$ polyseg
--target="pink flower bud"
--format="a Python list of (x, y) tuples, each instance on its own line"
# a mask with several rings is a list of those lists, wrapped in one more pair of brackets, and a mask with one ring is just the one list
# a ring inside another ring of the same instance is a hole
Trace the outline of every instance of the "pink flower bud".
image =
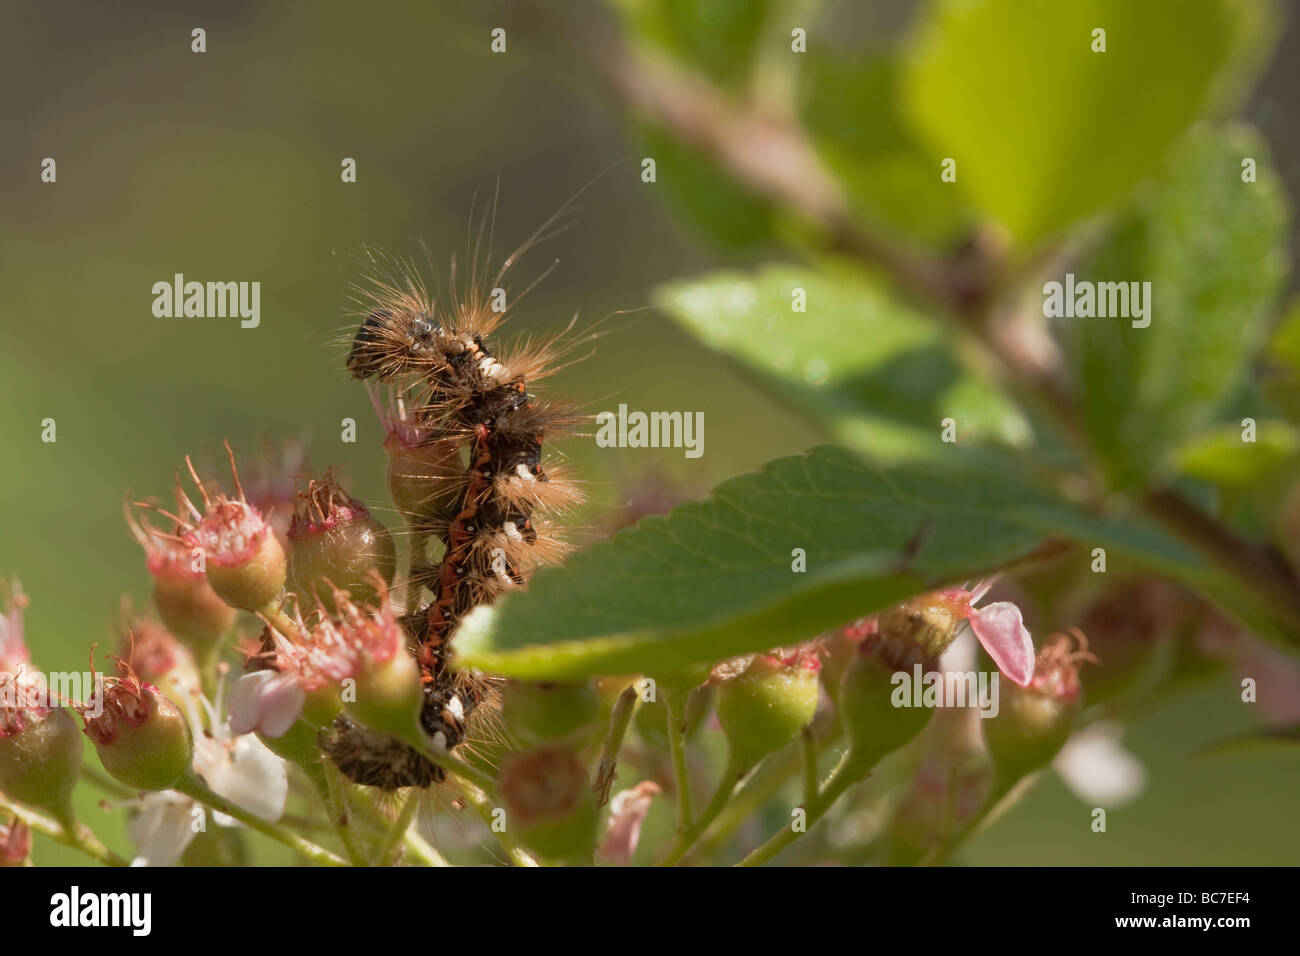
[(186, 462), (191, 476), (200, 493), (204, 507), (202, 513), (178, 485), (177, 492), (185, 517), (163, 513), (178, 523), (177, 539), (188, 548), (202, 550), (208, 583), (220, 598), (232, 607), (255, 611), (268, 606), (283, 593), (286, 574), (286, 559), (284, 550), (259, 511), (246, 501), (231, 448), (226, 444), (237, 497), (231, 498), (223, 494), (210, 496), (188, 456)]

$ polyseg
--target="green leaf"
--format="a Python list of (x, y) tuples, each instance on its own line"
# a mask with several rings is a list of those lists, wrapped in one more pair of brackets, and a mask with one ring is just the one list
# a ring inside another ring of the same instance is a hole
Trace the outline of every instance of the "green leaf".
[[(1137, 182), (1156, 171), (1176, 137), (1215, 99), (1217, 75), (1226, 67), (1240, 65), (1258, 46), (1268, 24), (1270, 7), (1222, 0), (1101, 0), (1079, 3), (1057, 0), (940, 0), (918, 30), (903, 85), (907, 113), (938, 156), (956, 158), (958, 184), (987, 215), (1003, 223), (1025, 247), (1124, 197)], [(1093, 29), (1105, 29), (1106, 52), (1093, 52)]]
[[(951, 416), (957, 423), (957, 436), (1018, 445), (1028, 437), (1028, 426), (1012, 404), (956, 362), (941, 326), (895, 299), (877, 283), (856, 277), (830, 276), (794, 266), (769, 266), (753, 275), (725, 272), (660, 287), (655, 300), (670, 316), (707, 345), (734, 358), (760, 377), (764, 387), (828, 427), (840, 441), (885, 460), (946, 454), (952, 448), (940, 441), (940, 421)], [(794, 312), (795, 290), (804, 292), (806, 311)]]
[(1233, 754), (1278, 746), (1292, 748), (1300, 744), (1300, 724), (1293, 724), (1268, 728), (1235, 735), (1210, 742), (1198, 750), (1197, 754), (1201, 756)]
[(810, 49), (802, 76), (802, 117), (821, 158), (841, 182), (863, 216), (876, 219), (897, 231), (936, 245), (952, 242), (967, 231), (975, 217), (965, 202), (960, 185), (940, 182), (940, 158), (919, 141), (903, 115), (899, 98), (900, 59), (891, 55), (837, 54), (818, 43)]
[(1241, 488), (1266, 485), (1293, 475), (1300, 450), (1300, 435), (1287, 423), (1275, 420), (1262, 420), (1257, 423), (1255, 441), (1242, 442), (1242, 426), (1235, 424), (1220, 426), (1198, 434), (1175, 450), (1175, 456), (1180, 470), (1187, 476), (1204, 480), (1224, 487)]
[(712, 0), (704, 4), (695, 0), (615, 0), (614, 4), (619, 10), (637, 38), (651, 43), (726, 87), (737, 87), (747, 79), (768, 12), (772, 5), (771, 0)]
[[(1166, 183), (1146, 196), (1136, 214), (1079, 274), (1079, 281), (1150, 281), (1149, 327), (1135, 328), (1127, 318), (1056, 319), (1076, 327), (1086, 427), (1118, 485), (1146, 482), (1170, 449), (1207, 423), (1242, 380), (1265, 335), (1267, 318), (1285, 280), (1288, 208), (1284, 190), (1269, 164), (1264, 143), (1248, 127), (1234, 126), (1225, 130), (1201, 130), (1186, 141), (1174, 158)], [(1240, 162), (1245, 155), (1258, 159), (1258, 182), (1242, 183)]]
[[(801, 641), (915, 593), (989, 573), (1032, 554), (1052, 538), (1071, 538), (1138, 557), (1144, 564), (1202, 586), (1215, 580), (1201, 560), (1158, 529), (1131, 519), (1097, 521), (1004, 469), (992, 471), (966, 468), (963, 450), (951, 449), (951, 464), (915, 463), (882, 469), (841, 448), (826, 445), (803, 455), (777, 459), (757, 472), (723, 482), (706, 500), (683, 505), (669, 515), (650, 518), (575, 556), (563, 567), (540, 571), (525, 590), (472, 613), (457, 632), (454, 644), (460, 664), (520, 678), (546, 680), (615, 673), (658, 672)], [(794, 549), (804, 550), (806, 571), (793, 571)]]
[(776, 216), (772, 204), (738, 183), (709, 156), (687, 145), (655, 126), (643, 125), (639, 132), (646, 155), (654, 157), (656, 165), (656, 183), (662, 186), (673, 206), (684, 218), (722, 244), (743, 247), (771, 240), (776, 233)]

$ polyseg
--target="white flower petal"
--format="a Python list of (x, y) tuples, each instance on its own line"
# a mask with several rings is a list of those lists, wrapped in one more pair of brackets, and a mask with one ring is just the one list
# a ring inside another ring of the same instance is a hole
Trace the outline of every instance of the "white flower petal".
[(137, 848), (137, 855), (132, 861), (132, 866), (171, 866), (176, 864), (195, 835), (192, 828), (194, 801), (174, 791), (162, 791), (148, 794), (140, 800), (140, 810), (128, 821), (128, 834)]
[(1071, 736), (1054, 761), (1053, 767), (1071, 790), (1085, 802), (1095, 806), (1114, 808), (1130, 803), (1140, 795), (1146, 786), (1147, 773), (1141, 761), (1121, 746), (1122, 727), (1119, 723), (1104, 721), (1090, 725)]

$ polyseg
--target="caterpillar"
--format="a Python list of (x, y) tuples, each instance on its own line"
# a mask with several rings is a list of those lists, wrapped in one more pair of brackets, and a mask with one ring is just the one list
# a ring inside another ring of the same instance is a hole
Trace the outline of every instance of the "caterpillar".
[[(449, 751), (465, 742), (473, 714), (496, 696), (495, 680), (454, 668), (449, 659), (456, 626), (468, 611), (524, 584), (539, 565), (557, 560), (568, 548), (554, 527), (553, 517), (580, 503), (581, 493), (563, 468), (543, 463), (545, 441), (571, 430), (585, 418), (573, 403), (538, 400), (529, 387), (558, 369), (572, 345), (564, 344), (573, 324), (552, 338), (527, 340), (502, 350), (494, 337), (511, 313), (502, 280), (525, 251), (541, 239), (574, 200), (570, 200), (506, 258), (494, 276), (481, 278), (474, 267), (464, 292), (458, 292), (453, 258), (449, 291), (433, 295), (413, 263), (370, 254), (374, 267), (356, 288), (360, 319), (345, 363), (353, 378), (364, 381), (400, 454), (390, 445), (390, 488), (396, 459), (405, 500), (419, 502), (406, 510), (414, 541), (407, 592), (414, 596), (401, 621), (420, 669), (423, 693), (420, 722), (434, 749)], [(321, 737), (322, 749), (351, 781), (387, 790), (430, 786), (443, 778), (442, 769), (406, 745), (341, 716)], [(438, 562), (429, 563), (423, 547), (428, 540), (442, 544)], [(484, 232), (481, 224), (471, 255), (477, 265)], [(520, 300), (550, 272), (549, 268), (519, 296)]]

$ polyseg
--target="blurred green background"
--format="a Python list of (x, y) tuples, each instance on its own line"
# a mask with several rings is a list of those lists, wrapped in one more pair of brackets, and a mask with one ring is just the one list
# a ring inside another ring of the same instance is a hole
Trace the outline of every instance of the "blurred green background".
[[(510, 11), (492, 4), (356, 3), (6, 3), (0, 33), (0, 528), (0, 573), (18, 575), (31, 598), (27, 634), (41, 668), (84, 670), (90, 643), (108, 644), (120, 594), (146, 603), (149, 579), (120, 514), (123, 494), (166, 496), (173, 471), (189, 452), (215, 472), (224, 437), (252, 472), (263, 440), (308, 436), (313, 467), (341, 463), (356, 495), (383, 508), (382, 437), (363, 389), (342, 371), (348, 290), (363, 243), (408, 254), (423, 240), (440, 260), (464, 251), (472, 203), (480, 210), (500, 182), (496, 253), (502, 256), (591, 179), (573, 228), (529, 253), (513, 276), (516, 291), (558, 258), (558, 268), (525, 300), (513, 332), (556, 330), (580, 310), (582, 324), (613, 313), (593, 357), (545, 383), (544, 393), (575, 398), (593, 412), (618, 406), (705, 411), (705, 455), (689, 461), (677, 449), (607, 452), (578, 437), (560, 448), (586, 482), (592, 503), (578, 521), (594, 533), (642, 475), (659, 471), (691, 495), (782, 453), (803, 450), (821, 437), (647, 306), (656, 285), (723, 266), (769, 261), (775, 253), (764, 246), (720, 249), (678, 215), (662, 186), (639, 180), (640, 145), (589, 78), (512, 29), (508, 54), (492, 55), (487, 31)], [(1130, 727), (1125, 743), (1149, 766), (1151, 784), (1137, 804), (1113, 813), (1108, 834), (1091, 834), (1087, 808), (1054, 779), (1047, 782), (961, 855), (965, 862), (1000, 864), (1283, 864), (1300, 860), (1300, 768), (1291, 751), (1265, 749), (1213, 759), (1191, 756), (1202, 743), (1257, 724), (1226, 678), (1179, 695)], [(157, 319), (150, 287), (179, 272), (191, 280), (261, 281), (261, 326), (242, 330), (237, 319)], [(1296, 194), (1297, 36), (1291, 23), (1249, 111), (1269, 137), (1280, 169)], [(886, 46), (911, 19), (912, 4), (886, 2), (859, 17), (862, 43)], [(77, 855), (41, 842), (37, 862), (78, 863)], [(357, 444), (340, 442), (340, 420), (358, 421)], [(190, 30), (207, 29), (207, 53), (190, 52)], [(56, 158), (58, 183), (40, 182), (40, 162)], [(339, 181), (343, 157), (357, 160), (357, 183)], [(58, 442), (41, 443), (41, 420), (56, 419)], [(82, 810), (98, 824), (92, 795)]]

